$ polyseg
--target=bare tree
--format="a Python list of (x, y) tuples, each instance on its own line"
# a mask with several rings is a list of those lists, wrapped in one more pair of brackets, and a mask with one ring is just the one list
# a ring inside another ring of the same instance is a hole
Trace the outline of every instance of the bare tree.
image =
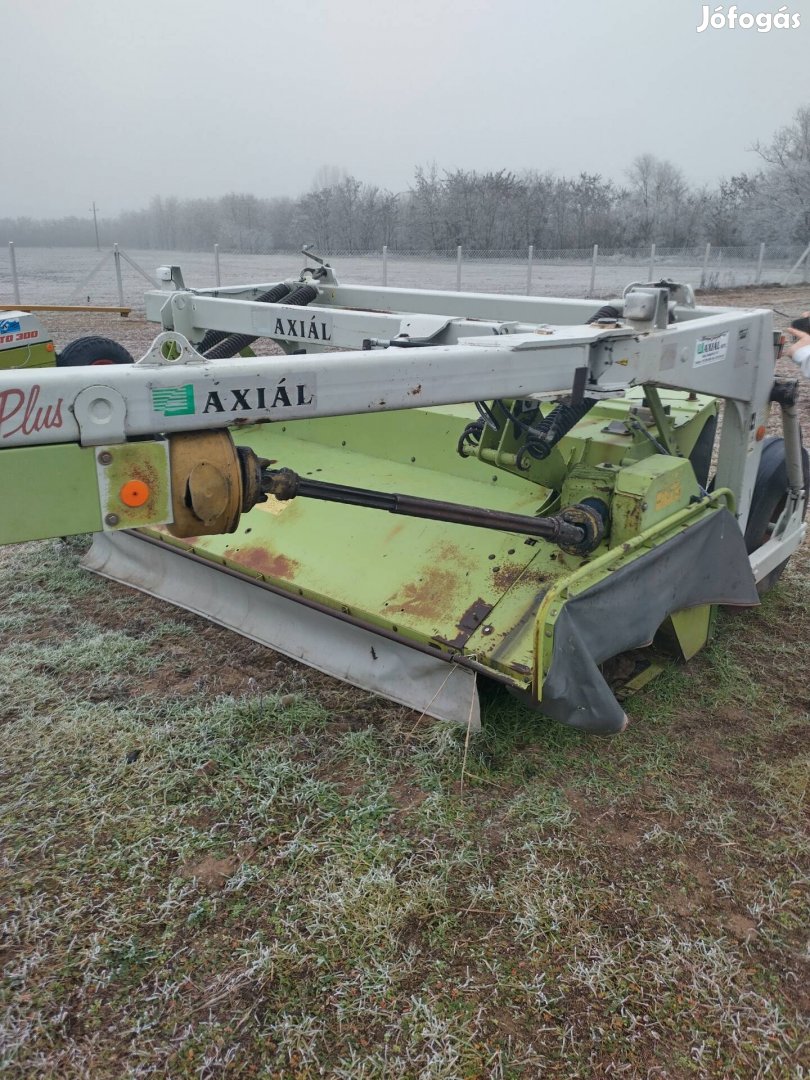
[[(379, 251), (380, 246), (445, 251), (461, 241), (467, 248), (487, 252), (535, 247), (563, 249), (650, 243), (679, 247), (707, 240), (718, 246), (770, 241), (804, 245), (810, 241), (810, 106), (804, 106), (769, 141), (752, 147), (762, 161), (762, 171), (723, 178), (714, 189), (690, 186), (677, 166), (646, 152), (632, 160), (623, 187), (595, 172), (568, 177), (531, 169), (517, 174), (505, 168), (483, 172), (461, 168), (441, 172), (436, 163), (417, 167), (409, 191), (394, 193), (357, 179), (340, 166), (324, 165), (317, 170), (310, 191), (292, 198), (261, 198), (247, 193), (231, 193), (218, 198), (196, 199), (156, 196), (143, 208), (100, 221), (103, 242), (117, 240), (134, 247), (204, 250), (217, 243), (236, 251), (255, 252), (295, 248), (303, 241), (312, 241), (327, 254), (341, 248)], [(69, 217), (58, 220), (0, 219), (7, 235), (21, 244), (91, 245), (95, 237), (84, 219)]]
[(628, 200), (630, 238), (636, 242), (658, 242), (674, 246), (681, 246), (693, 241), (698, 218), (699, 201), (694, 200), (682, 172), (671, 162), (657, 158), (651, 154), (644, 154), (635, 158), (628, 172), (629, 187)]
[(743, 173), (726, 179), (721, 179), (717, 191), (704, 193), (704, 227), (705, 239), (714, 245), (723, 246), (743, 244), (751, 242), (751, 216), (758, 189), (757, 178)]
[(446, 245), (447, 226), (444, 220), (443, 191), (436, 163), (432, 162), (428, 167), (417, 166), (411, 193), (412, 219), (414, 226), (413, 241), (420, 244), (427, 243), (433, 251), (439, 250)]
[(758, 141), (752, 148), (766, 164), (760, 190), (771, 203), (775, 215), (783, 218), (782, 224), (790, 240), (806, 243), (810, 242), (810, 106), (801, 106), (796, 112), (792, 122), (777, 131), (769, 144), (763, 144)]

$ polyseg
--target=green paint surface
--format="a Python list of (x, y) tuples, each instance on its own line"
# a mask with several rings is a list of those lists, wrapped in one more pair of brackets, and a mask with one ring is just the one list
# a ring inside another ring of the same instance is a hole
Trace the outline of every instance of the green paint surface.
[[(278, 587), (292, 596), (312, 600), (408, 641), (472, 656), (498, 676), (526, 690), (537, 668), (536, 641), (538, 611), (547, 592), (610, 549), (610, 537), (587, 560), (527, 536), (399, 516), (381, 511), (303, 499), (281, 502), (274, 499), (244, 515), (235, 534), (169, 541)], [(455, 452), (462, 429), (476, 414), (472, 406), (448, 406), (439, 408), (300, 421), (233, 429), (235, 443), (251, 446), (256, 453), (306, 477), (533, 516), (559, 506), (559, 495), (536, 480), (541, 462), (529, 478), (475, 457), (463, 459)], [(688, 461), (655, 455), (648, 439), (608, 430), (610, 423), (641, 407), (640, 395), (627, 401), (600, 403), (565, 441), (550, 471), (571, 477), (571, 502), (596, 494), (607, 502), (627, 472), (627, 511), (622, 518), (622, 539), (685, 508), (696, 487)], [(681, 452), (688, 453), (714, 404), (687, 402), (682, 393), (672, 400), (673, 426), (682, 439)], [(647, 515), (639, 508), (652, 491), (652, 506), (660, 490), (666, 505)], [(673, 497), (672, 473), (682, 480), (680, 498)]]
[(0, 516), (0, 545), (101, 530), (102, 525), (96, 474), (94, 449), (71, 444), (57, 444), (46, 446), (4, 449), (0, 455), (0, 505), (4, 508)]
[[(56, 354), (50, 342), (44, 343), (30, 344), (25, 343), (18, 347), (4, 350), (0, 350), (0, 370), (18, 368), (27, 370), (32, 368), (47, 367), (54, 367)], [(50, 343), (51, 349), (47, 348)]]

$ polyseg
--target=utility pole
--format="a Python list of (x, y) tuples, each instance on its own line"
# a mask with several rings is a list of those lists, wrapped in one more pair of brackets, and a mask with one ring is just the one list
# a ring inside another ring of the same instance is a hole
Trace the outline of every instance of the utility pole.
[(96, 246), (97, 250), (100, 250), (98, 229), (97, 220), (97, 208), (94, 200), (92, 206), (92, 211), (94, 223)]

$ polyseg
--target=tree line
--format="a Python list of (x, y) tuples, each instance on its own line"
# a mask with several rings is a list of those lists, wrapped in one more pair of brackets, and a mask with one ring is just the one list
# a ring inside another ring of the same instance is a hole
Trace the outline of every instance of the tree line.
[[(484, 252), (525, 250), (531, 243), (537, 249), (585, 249), (596, 243), (603, 249), (647, 246), (686, 247), (708, 242), (719, 247), (767, 242), (786, 246), (810, 244), (810, 106), (805, 106), (766, 144), (756, 143), (757, 170), (725, 178), (712, 187), (690, 184), (678, 166), (647, 153), (634, 158), (620, 183), (595, 172), (563, 177), (544, 170), (442, 170), (435, 164), (417, 167), (408, 190), (395, 193), (331, 167), (320, 169), (310, 191), (295, 197), (271, 197), (233, 193), (217, 198), (189, 199), (155, 196), (147, 207), (98, 222), (101, 244), (144, 249), (211, 250), (215, 242), (222, 250), (250, 253), (297, 249), (305, 241), (324, 253), (380, 250), (446, 252), (461, 244), (467, 249)], [(93, 220), (67, 216), (60, 219), (0, 218), (6, 236), (22, 246), (94, 246)]]

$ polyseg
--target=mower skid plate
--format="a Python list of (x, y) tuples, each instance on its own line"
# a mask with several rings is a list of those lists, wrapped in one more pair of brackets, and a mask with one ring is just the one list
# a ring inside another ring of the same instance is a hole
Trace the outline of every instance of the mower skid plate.
[(436, 718), (462, 724), (474, 730), (480, 729), (480, 709), (474, 670), (409, 646), (282, 595), (264, 584), (137, 532), (97, 533), (82, 563), (84, 568), (192, 612), (329, 675)]

